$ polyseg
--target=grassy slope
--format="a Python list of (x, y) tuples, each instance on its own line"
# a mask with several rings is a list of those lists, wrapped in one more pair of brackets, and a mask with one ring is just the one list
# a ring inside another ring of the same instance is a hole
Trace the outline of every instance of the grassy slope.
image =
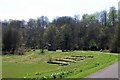
[[(36, 52), (31, 51), (26, 53), (27, 54), (22, 56), (14, 55), (7, 55), (3, 56), (3, 76), (4, 78), (15, 77), (44, 77), (42, 76), (52, 77), (49, 75), (54, 74), (57, 76), (62, 73), (64, 73), (63, 76), (66, 77), (72, 78), (77, 77), (81, 77), (81, 78), (86, 76), (103, 68), (117, 61), (118, 57), (116, 54), (112, 54), (99, 52), (89, 51), (78, 51), (68, 52), (64, 52), (56, 51), (58, 52), (48, 51), (50, 52), (46, 51), (45, 50), (45, 54), (39, 54), (40, 51), (38, 50), (34, 51)], [(83, 61), (79, 61), (76, 63), (71, 63), (70, 65), (66, 66), (62, 66), (51, 64), (46, 63), (51, 57), (53, 60), (57, 58), (62, 58), (70, 56), (71, 56), (75, 55), (92, 55), (96, 58), (84, 60)], [(99, 63), (99, 65), (96, 64)]]

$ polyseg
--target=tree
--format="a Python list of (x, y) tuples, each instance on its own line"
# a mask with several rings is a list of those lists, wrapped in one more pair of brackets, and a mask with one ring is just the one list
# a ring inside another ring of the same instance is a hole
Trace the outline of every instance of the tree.
[(107, 24), (107, 12), (106, 11), (102, 11), (100, 14), (100, 18), (101, 16), (100, 20), (102, 25), (106, 26)]
[(56, 27), (61, 27), (66, 24), (69, 25), (73, 25), (75, 21), (72, 17), (68, 16), (62, 16), (64, 17), (59, 17), (56, 19), (54, 19), (52, 23), (55, 24)]
[(115, 28), (115, 33), (112, 39), (112, 42), (110, 43), (112, 43), (110, 47), (110, 51), (114, 53), (120, 53), (120, 23), (118, 23)]
[[(41, 18), (36, 19), (38, 20), (31, 19), (28, 21), (28, 25), (27, 34), (28, 34), (27, 39), (27, 44), (26, 42), (27, 47), (32, 47), (30, 48), (37, 49), (35, 48), (43, 49), (41, 51), (43, 54), (44, 50), (44, 35), (43, 37), (44, 31), (44, 27), (48, 25), (46, 23), (45, 25), (44, 18), (45, 17), (41, 17)], [(32, 33), (31, 34), (31, 32), (32, 32)]]
[[(76, 35), (75, 29), (77, 28), (75, 28), (79, 21), (76, 23), (76, 19), (73, 18), (68, 16), (65, 16), (61, 17), (56, 18), (58, 19), (53, 20), (52, 24), (56, 24), (54, 25), (58, 28), (56, 28), (57, 33), (56, 38), (57, 36), (57, 44), (58, 42), (57, 47), (63, 50), (64, 52), (64, 50), (67, 51), (75, 48), (75, 43), (76, 45), (75, 40), (75, 33)], [(70, 45), (73, 44), (72, 46)]]
[[(2, 32), (3, 30), (2, 35), (3, 39), (2, 37), (3, 41), (2, 39), (3, 46), (2, 50), (5, 51), (7, 51), (11, 53), (12, 54), (14, 54), (15, 49), (16, 49), (20, 46), (19, 42), (20, 44), (20, 39), (21, 37), (19, 31), (16, 29), (17, 25), (13, 25), (15, 26), (11, 25), (12, 24), (11, 22), (10, 25), (8, 25), (4, 26), (3, 27)], [(17, 24), (15, 21), (14, 23)]]
[[(37, 29), (36, 30), (37, 26), (37, 21), (33, 19), (29, 19), (29, 21), (27, 23), (27, 29), (26, 27), (27, 31), (26, 29), (26, 34), (29, 34), (25, 37), (27, 37), (26, 44), (27, 47), (32, 48), (36, 48), (37, 46), (38, 41), (37, 40), (37, 33), (39, 32), (36, 31)], [(32, 33), (31, 34), (31, 32), (32, 32)]]
[(80, 21), (80, 15), (74, 15), (74, 17), (75, 23), (79, 23)]
[(114, 26), (115, 24), (116, 19), (117, 21), (117, 9), (116, 11), (115, 7), (111, 7), (108, 15), (109, 19), (109, 21), (110, 25)]
[(59, 17), (55, 18), (52, 22), (49, 22), (49, 19), (45, 16), (38, 17), (37, 19), (28, 19), (30, 20), (26, 22), (22, 20), (11, 20), (2, 22), (2, 26), (3, 30), (2, 33), (3, 40), (2, 44), (3, 48), (2, 47), (3, 51), (14, 52), (16, 49), (24, 46), (25, 48), (40, 49), (41, 49), (42, 54), (44, 52), (44, 48), (46, 48), (46, 46), (50, 48), (55, 48), (52, 50), (58, 49), (62, 49), (62, 51), (81, 50), (93, 50), (108, 49), (112, 51), (110, 52), (119, 52), (119, 44), (120, 40), (119, 35), (120, 30), (118, 26), (119, 26), (119, 19), (117, 19), (117, 10), (113, 7), (111, 7), (109, 12), (107, 15), (107, 12), (105, 10), (103, 11), (91, 14), (85, 14), (83, 15), (81, 21), (78, 14), (73, 17), (67, 16)]
[(37, 26), (39, 27), (43, 27), (43, 28), (47, 27), (49, 23), (49, 19), (45, 16), (40, 16), (42, 17), (38, 17), (37, 22)]
[(72, 41), (72, 35), (71, 37), (72, 33), (72, 29), (67, 25), (66, 25), (62, 28), (61, 33), (61, 48), (64, 52), (65, 51), (71, 50), (73, 45), (72, 46), (73, 41), (72, 43), (73, 39)]
[(56, 50), (56, 27), (53, 25), (49, 25), (51, 26), (47, 27), (44, 33), (45, 42), (47, 47), (48, 47), (48, 50)]
[(27, 21), (28, 28), (32, 29), (36, 27), (37, 27), (37, 23), (36, 20), (32, 19), (29, 19), (28, 23)]

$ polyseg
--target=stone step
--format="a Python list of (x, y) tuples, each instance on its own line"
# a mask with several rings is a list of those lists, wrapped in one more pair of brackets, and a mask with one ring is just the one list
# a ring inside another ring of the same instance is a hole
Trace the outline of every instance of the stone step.
[(65, 65), (69, 65), (71, 63), (76, 63), (77, 61), (84, 60), (87, 58), (91, 58), (95, 57), (91, 55), (89, 56), (85, 56), (78, 55), (74, 56), (68, 57), (61, 59), (57, 59), (53, 61), (48, 62), (50, 61), (46, 62), (48, 63), (55, 64)]
[(90, 55), (85, 56), (77, 55), (76, 56), (72, 56), (72, 57), (81, 58), (94, 58), (94, 56)]
[(58, 59), (60, 60), (55, 60), (58, 61), (69, 62), (75, 63), (77, 61), (70, 59)]
[(84, 57), (86, 56), (77, 55), (75, 56), (71, 56), (74, 57)]
[(59, 61), (51, 61), (46, 63), (49, 63), (54, 64), (58, 64), (69, 65), (67, 62)]
[(67, 57), (64, 59), (69, 59), (76, 60), (78, 58), (74, 57)]

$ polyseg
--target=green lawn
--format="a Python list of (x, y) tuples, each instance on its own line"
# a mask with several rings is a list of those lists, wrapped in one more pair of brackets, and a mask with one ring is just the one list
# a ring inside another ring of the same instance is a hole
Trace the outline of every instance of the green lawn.
[[(95, 72), (108, 66), (118, 61), (118, 54), (111, 54), (106, 52), (90, 51), (81, 51), (63, 52), (59, 51), (59, 50), (55, 52), (53, 51), (45, 51), (45, 53), (41, 55), (39, 50), (35, 50), (37, 51), (32, 51), (28, 52), (24, 55), (21, 56), (17, 55), (6, 55), (2, 56), (2, 60), (3, 60), (2, 64), (2, 68), (3, 72), (2, 74), (3, 78), (21, 78), (25, 77), (30, 78), (39, 78), (43, 77), (52, 78), (60, 78), (64, 77), (69, 78), (83, 78), (90, 74)], [(55, 64), (50, 64), (46, 62), (50, 60), (51, 59), (53, 60), (58, 59), (62, 59), (66, 57), (75, 56), (77, 55), (86, 56), (94, 56), (94, 58), (91, 58), (83, 60), (78, 61), (75, 63), (69, 63), (71, 64), (66, 66), (62, 66)]]

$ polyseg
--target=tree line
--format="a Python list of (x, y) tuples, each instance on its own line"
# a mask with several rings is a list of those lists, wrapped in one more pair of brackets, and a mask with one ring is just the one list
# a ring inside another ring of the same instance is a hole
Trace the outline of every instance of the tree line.
[(29, 21), (20, 20), (16, 20), (2, 21), (2, 50), (4, 54), (14, 54), (23, 52), (29, 49), (41, 49), (42, 54), (43, 53), (45, 48), (46, 49), (51, 50), (55, 51), (55, 50), (59, 49), (63, 51), (82, 50), (109, 50), (110, 52), (119, 53), (120, 51), (120, 25), (119, 27), (120, 22), (118, 18), (118, 10), (115, 9), (115, 7), (111, 7), (108, 13), (107, 11), (103, 11), (91, 14), (83, 14), (81, 20), (79, 15), (75, 15), (74, 17), (67, 16), (59, 17), (55, 18), (52, 22), (49, 22), (49, 20), (47, 16), (43, 16), (39, 17), (36, 19), (29, 19)]

